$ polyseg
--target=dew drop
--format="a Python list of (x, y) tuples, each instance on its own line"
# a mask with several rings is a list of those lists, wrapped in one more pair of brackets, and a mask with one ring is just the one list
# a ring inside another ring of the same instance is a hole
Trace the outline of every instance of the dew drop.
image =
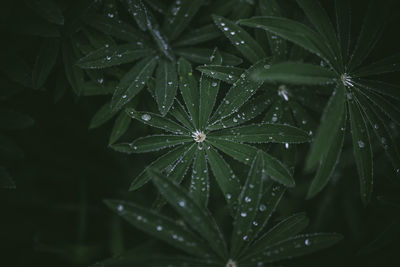
[(247, 215), (247, 213), (245, 212), (241, 212), (240, 216), (241, 214), (241, 217), (246, 217)]
[(363, 141), (359, 140), (358, 143), (359, 148), (364, 148), (365, 145)]
[(163, 227), (160, 225), (159, 224), (156, 228), (157, 231), (162, 231)]
[(145, 121), (149, 121), (151, 119), (151, 115), (147, 114), (143, 114), (141, 117), (141, 119)]
[(308, 246), (311, 244), (310, 240), (308, 239), (307, 238), (304, 242), (305, 245)]
[(119, 204), (117, 208), (118, 211), (121, 212), (124, 210), (124, 206), (120, 204)]

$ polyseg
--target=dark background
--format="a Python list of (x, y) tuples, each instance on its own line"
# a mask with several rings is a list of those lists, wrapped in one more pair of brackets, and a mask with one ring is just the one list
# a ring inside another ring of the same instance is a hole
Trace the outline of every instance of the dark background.
[[(87, 130), (90, 120), (96, 110), (103, 104), (107, 97), (76, 97), (70, 89), (55, 103), (54, 89), (58, 73), (63, 67), (59, 59), (50, 79), (43, 90), (35, 90), (19, 86), (0, 73), (0, 88), (13, 90), (12, 96), (6, 101), (0, 102), (1, 108), (10, 108), (30, 115), (36, 123), (30, 128), (5, 133), (14, 139), (26, 154), (23, 159), (6, 163), (18, 187), (14, 190), (0, 189), (0, 266), (87, 266), (98, 261), (134, 248), (145, 251), (148, 246), (155, 250), (168, 250), (163, 244), (133, 228), (110, 212), (101, 201), (106, 198), (128, 199), (150, 206), (156, 195), (151, 184), (136, 192), (127, 192), (130, 182), (156, 154), (128, 155), (117, 153), (108, 148), (108, 140), (112, 125), (111, 121), (97, 129)], [(313, 200), (305, 200), (305, 193), (313, 175), (303, 174), (300, 167), (295, 174), (297, 187), (287, 193), (273, 219), (277, 220), (285, 215), (300, 211), (306, 211), (312, 221), (307, 232), (340, 232), (346, 237), (339, 244), (323, 252), (283, 263), (284, 265), (303, 266), (400, 266), (399, 251), (400, 230), (399, 219), (400, 209), (385, 202), (386, 198), (399, 198), (399, 183), (382, 152), (378, 149), (375, 156), (375, 191), (372, 202), (366, 209), (360, 201), (358, 179), (354, 165), (347, 162), (352, 154), (351, 141), (345, 148), (339, 168), (329, 186)], [(37, 53), (40, 37), (17, 34), (11, 31), (8, 20), (11, 16), (17, 21), (24, 22), (31, 12), (22, 1), (3, 0), (0, 7), (1, 27), (0, 55), (16, 49), (32, 66)], [(399, 52), (399, 4), (396, 3), (384, 34), (371, 56), (371, 60)], [(221, 224), (229, 228), (229, 219), (222, 218), (223, 202), (219, 202), (218, 192), (213, 192), (212, 208)], [(366, 7), (366, 1), (352, 1), (353, 9), (354, 29), (357, 29)], [(148, 128), (134, 121), (126, 136), (128, 141), (151, 132)], [(147, 94), (139, 95), (143, 108), (151, 99)], [(66, 10), (77, 3), (65, 1), (59, 1)], [(399, 83), (399, 77), (393, 75), (385, 77), (390, 81)], [(384, 237), (377, 243), (370, 243), (379, 236)], [(328, 7), (331, 1), (325, 1)]]

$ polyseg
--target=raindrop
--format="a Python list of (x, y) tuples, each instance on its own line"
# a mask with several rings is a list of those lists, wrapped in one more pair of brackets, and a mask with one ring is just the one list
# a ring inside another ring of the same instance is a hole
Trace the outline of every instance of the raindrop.
[(211, 86), (212, 85), (214, 87), (215, 87), (219, 84), (216, 82), (212, 82)]
[(162, 231), (163, 227), (160, 225), (159, 224), (156, 228), (157, 231)]
[(245, 202), (249, 203), (250, 201), (251, 203), (251, 198), (247, 196), (245, 198)]
[(106, 56), (106, 60), (108, 61), (111, 60), (111, 56)]
[(363, 141), (359, 140), (358, 143), (359, 148), (364, 148), (365, 145)]
[(127, 95), (122, 95), (122, 98), (125, 99), (127, 98)]
[(259, 207), (259, 211), (265, 211), (267, 207), (265, 206), (267, 205), (261, 204)]
[(121, 212), (124, 210), (124, 206), (120, 204), (119, 204), (117, 208), (118, 211)]
[(245, 212), (241, 212), (240, 216), (241, 214), (241, 217), (246, 217), (247, 215), (247, 213)]
[(236, 32), (232, 31), (230, 33), (232, 36), (236, 34), (234, 33)]
[(141, 119), (145, 121), (149, 121), (151, 118), (152, 117), (148, 114), (143, 114), (141, 117)]
[(186, 205), (185, 201), (181, 200), (183, 201), (179, 201), (179, 203), (178, 203), (180, 207), (185, 207), (185, 203)]
[(308, 239), (307, 238), (304, 242), (305, 245), (308, 246), (311, 244), (310, 240)]

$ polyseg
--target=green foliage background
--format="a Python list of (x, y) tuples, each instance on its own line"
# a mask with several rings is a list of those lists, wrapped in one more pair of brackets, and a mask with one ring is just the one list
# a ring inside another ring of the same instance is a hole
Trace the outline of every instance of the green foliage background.
[[(115, 133), (110, 137), (116, 119), (106, 121), (100, 128), (93, 119), (97, 111), (111, 100), (110, 95), (121, 78), (130, 68), (123, 65), (104, 72), (95, 70), (85, 73), (85, 80), (93, 83), (79, 84), (83, 70), (73, 63), (79, 57), (73, 58), (67, 46), (77, 40), (69, 37), (71, 33), (83, 26), (91, 38), (82, 49), (101, 47), (112, 39), (111, 35), (105, 35), (84, 23), (93, 14), (106, 17), (118, 10), (123, 21), (136, 25), (134, 20), (127, 14), (119, 1), (9, 1), (2, 2), (0, 21), (0, 122), (1, 148), (7, 148), (7, 144), (15, 144), (16, 157), (0, 156), (0, 174), (15, 181), (16, 189), (0, 189), (0, 265), (5, 266), (88, 266), (104, 259), (127, 253), (133, 256), (160, 253), (176, 254), (177, 250), (131, 226), (104, 206), (103, 199), (122, 199), (150, 207), (158, 196), (156, 188), (150, 183), (136, 191), (128, 191), (133, 179), (151, 162), (164, 153), (125, 154), (114, 151), (110, 145), (125, 142), (160, 132), (135, 120), (131, 121), (122, 137)], [(268, 227), (297, 212), (306, 212), (311, 221), (305, 232), (333, 232), (342, 234), (345, 238), (332, 248), (300, 258), (279, 262), (283, 266), (397, 266), (400, 232), (400, 218), (399, 177), (376, 140), (372, 142), (374, 161), (374, 188), (370, 202), (366, 205), (361, 201), (357, 170), (354, 160), (350, 130), (347, 130), (341, 158), (327, 186), (315, 198), (305, 199), (315, 172), (304, 172), (305, 160), (310, 146), (306, 144), (297, 145), (297, 163), (293, 169), (296, 186), (287, 190)], [(233, 21), (259, 15), (258, 1), (257, 0), (206, 1), (185, 31), (189, 33), (200, 26), (213, 23), (210, 15), (215, 12)], [(385, 18), (386, 27), (376, 46), (363, 66), (399, 52), (398, 30), (400, 5), (395, 1)], [(228, 39), (215, 28), (209, 33), (219, 37), (195, 46), (212, 52), (216, 46), (226, 60), (246, 70), (254, 58), (246, 58), (232, 46)], [(210, 193), (209, 208), (226, 236), (232, 229), (232, 220), (214, 177), (210, 175)], [(331, 91), (316, 86), (291, 91), (311, 98), (315, 109), (308, 114), (315, 122), (315, 131)], [(137, 110), (157, 113), (166, 111), (159, 108), (146, 87), (127, 105)], [(368, 5), (362, 0), (352, 0), (352, 33), (358, 33)], [(285, 15), (310, 26), (295, 1), (278, 1)], [(239, 164), (231, 158), (224, 157), (239, 177), (247, 177), (248, 167)], [(394, 140), (393, 146), (399, 146), (398, 125), (388, 121)], [(381, 75), (382, 80), (395, 84), (400, 84), (398, 73)], [(292, 58), (318, 64), (320, 60), (307, 53), (302, 53), (302, 58)], [(175, 218), (180, 218), (168, 205), (161, 212)], [(321, 1), (329, 13), (333, 18), (333, 2)], [(286, 162), (292, 159), (279, 151), (272, 154)], [(173, 1), (144, 1), (168, 6)], [(218, 2), (225, 3), (220, 10), (209, 9)], [(226, 93), (230, 84), (221, 82), (221, 91)], [(268, 40), (256, 39), (264, 50)], [(11, 118), (19, 123), (11, 127), (6, 120)], [(253, 36), (257, 36), (252, 29), (241, 26)], [(193, 68), (209, 62), (192, 62)], [(153, 11), (161, 24), (161, 13)], [(94, 83), (100, 79), (105, 86), (100, 87)], [(390, 2), (382, 1), (378, 6), (384, 7)], [(122, 110), (119, 114), (121, 121), (125, 114)], [(314, 101), (314, 93), (319, 95), (318, 101)], [(173, 50), (177, 59), (182, 55)], [(40, 66), (38, 56), (45, 62)], [(9, 111), (25, 115), (19, 117)], [(160, 58), (170, 53), (163, 51)], [(11, 183), (1, 187), (14, 187)], [(95, 96), (97, 90), (105, 90)], [(398, 106), (398, 100), (391, 103)], [(40, 9), (41, 4), (48, 9)], [(197, 76), (201, 73), (194, 69)], [(203, 59), (212, 55), (206, 54)]]

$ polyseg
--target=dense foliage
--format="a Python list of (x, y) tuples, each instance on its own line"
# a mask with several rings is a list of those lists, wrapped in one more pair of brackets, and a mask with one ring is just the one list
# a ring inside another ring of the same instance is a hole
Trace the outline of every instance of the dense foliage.
[(0, 30), (3, 37), (0, 46), (0, 190), (2, 205), (1, 236), (1, 264), (5, 266), (212, 266), (240, 267), (263, 266), (339, 266), (396, 266), (397, 241), (399, 237), (400, 179), (399, 129), (400, 121), (399, 39), (397, 33), (399, 3), (395, 1), (237, 0), (90, 0), (80, 1), (48, 0), (23, 1), (4, 1), (1, 12)]

